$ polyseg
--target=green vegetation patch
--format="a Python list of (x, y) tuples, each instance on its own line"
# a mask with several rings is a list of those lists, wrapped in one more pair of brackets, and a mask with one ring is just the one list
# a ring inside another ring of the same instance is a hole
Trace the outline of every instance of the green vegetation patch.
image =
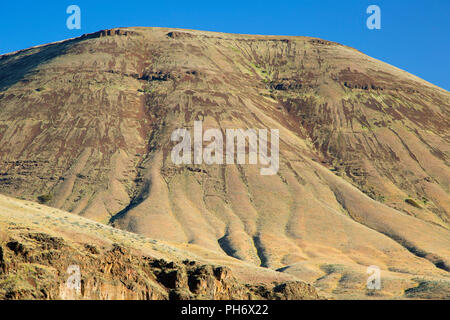
[(41, 195), (37, 197), (38, 202), (42, 204), (44, 204), (52, 200), (52, 195), (50, 194), (43, 194), (45, 195)]
[(415, 200), (411, 198), (407, 198), (406, 200), (405, 198), (405, 202), (417, 208), (422, 209), (422, 208)]
[(450, 283), (446, 281), (439, 281), (419, 279), (413, 279), (419, 282), (417, 287), (410, 288), (405, 290), (405, 295), (407, 298), (424, 299), (447, 299), (450, 295)]

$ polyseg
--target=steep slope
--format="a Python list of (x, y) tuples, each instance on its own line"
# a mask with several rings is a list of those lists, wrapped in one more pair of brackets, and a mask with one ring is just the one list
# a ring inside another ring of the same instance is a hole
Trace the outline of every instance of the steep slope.
[[(79, 38), (0, 56), (0, 192), (41, 202), (105, 223), (152, 238), (194, 244), (212, 251), (224, 253), (252, 264), (282, 271), (312, 282), (324, 292), (342, 297), (364, 292), (367, 265), (380, 265), (391, 284), (386, 286), (384, 294), (401, 297), (413, 278), (420, 275), (448, 281), (450, 267), (449, 194), (449, 93), (407, 73), (369, 57), (351, 48), (327, 41), (304, 37), (251, 36), (159, 28), (126, 28), (102, 31)], [(203, 120), (203, 128), (274, 128), (280, 130), (280, 170), (274, 176), (261, 176), (258, 165), (174, 165), (169, 157), (173, 144), (169, 137), (176, 128), (192, 128), (194, 120)]]

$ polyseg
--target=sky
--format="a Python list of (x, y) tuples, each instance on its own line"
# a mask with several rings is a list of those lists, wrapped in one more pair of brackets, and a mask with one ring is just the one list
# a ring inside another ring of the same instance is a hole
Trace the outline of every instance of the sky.
[[(450, 0), (385, 0), (347, 0), (343, 1), (329, 0), (237, 1), (233, 0), (219, 1), (215, 0), (203, 1), (150, 1), (127, 0), (123, 1), (84, 1), (78, 0), (24, 1), (3, 1), (0, 5), (0, 54), (11, 52), (33, 46), (75, 37), (107, 28), (137, 26), (181, 28), (247, 34), (288, 35), (311, 36), (333, 41), (356, 48), (368, 55), (407, 71), (445, 89), (450, 91)], [(78, 5), (81, 10), (81, 29), (68, 30), (65, 22), (69, 16), (66, 12), (68, 5)], [(381, 13), (381, 29), (368, 29), (366, 22), (370, 15), (365, 11), (369, 5), (378, 5)]]

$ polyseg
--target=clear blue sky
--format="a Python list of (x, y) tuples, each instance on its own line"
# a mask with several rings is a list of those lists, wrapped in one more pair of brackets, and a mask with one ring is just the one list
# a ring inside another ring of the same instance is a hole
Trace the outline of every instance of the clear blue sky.
[[(380, 0), (344, 0), (248, 1), (223, 0), (193, 1), (150, 1), (124, 0), (118, 1), (89, 1), (79, 0), (63, 1), (11, 1), (3, 0), (0, 6), (0, 54), (26, 48), (32, 46), (65, 39), (107, 28), (123, 26), (144, 26), (173, 27), (248, 34), (299, 35), (318, 37), (338, 42), (355, 48), (371, 56), (403, 69), (450, 91), (450, 0)], [(381, 30), (369, 30), (366, 26), (366, 8), (373, 3), (381, 7)], [(81, 9), (81, 30), (67, 30), (66, 25), (67, 14), (65, 9), (72, 4), (78, 5)]]

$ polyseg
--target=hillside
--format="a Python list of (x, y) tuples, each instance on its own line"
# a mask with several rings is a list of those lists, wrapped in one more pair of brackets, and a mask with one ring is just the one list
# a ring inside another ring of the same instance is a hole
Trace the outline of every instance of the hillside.
[[(0, 196), (0, 299), (157, 299), (161, 300), (174, 299), (319, 299), (316, 290), (310, 285), (279, 273), (239, 262), (222, 255), (190, 246), (177, 246), (115, 229), (69, 213), (30, 202), (22, 201)], [(80, 267), (80, 290), (67, 286), (67, 282), (70, 276), (69, 267), (74, 265)], [(236, 279), (234, 272), (240, 276), (241, 280)]]
[[(263, 269), (278, 270), (280, 274), (311, 282), (324, 296), (342, 298), (369, 297), (366, 291), (366, 266), (377, 265), (382, 269), (383, 289), (375, 294), (381, 297), (409, 297), (413, 287), (427, 288), (425, 297), (448, 298), (450, 262), (450, 178), (449, 161), (450, 93), (406, 72), (367, 56), (352, 48), (317, 38), (243, 35), (161, 28), (121, 28), (102, 31), (73, 39), (0, 56), (0, 194), (35, 201), (146, 237), (181, 245), (188, 244)], [(280, 168), (276, 175), (262, 176), (257, 165), (175, 165), (171, 160), (171, 133), (178, 128), (192, 128), (194, 120), (202, 120), (204, 128), (278, 129), (280, 134)]]

